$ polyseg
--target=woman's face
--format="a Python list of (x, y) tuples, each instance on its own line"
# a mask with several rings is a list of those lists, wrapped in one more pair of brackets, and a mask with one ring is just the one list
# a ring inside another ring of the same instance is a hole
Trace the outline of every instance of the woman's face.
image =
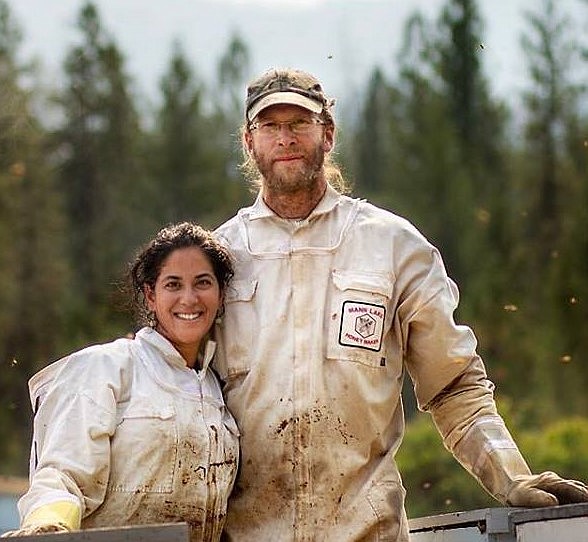
[(177, 249), (170, 253), (164, 261), (154, 287), (145, 286), (145, 295), (149, 310), (155, 313), (157, 320), (157, 331), (168, 339), (180, 353), (190, 367), (194, 367), (201, 340), (209, 331), (213, 324), (222, 301), (220, 288), (209, 259), (201, 249), (196, 246)]

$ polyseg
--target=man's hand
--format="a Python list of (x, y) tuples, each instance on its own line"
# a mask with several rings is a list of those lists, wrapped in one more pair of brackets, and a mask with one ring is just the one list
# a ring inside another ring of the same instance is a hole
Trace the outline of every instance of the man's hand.
[(30, 525), (16, 530), (9, 531), (1, 535), (0, 537), (15, 537), (28, 536), (47, 533), (60, 532), (69, 532), (69, 529), (65, 525), (57, 523), (59, 524)]
[(553, 472), (548, 471), (537, 475), (522, 475), (516, 476), (507, 493), (506, 504), (518, 507), (543, 507), (588, 502), (588, 486), (580, 481), (563, 479)]

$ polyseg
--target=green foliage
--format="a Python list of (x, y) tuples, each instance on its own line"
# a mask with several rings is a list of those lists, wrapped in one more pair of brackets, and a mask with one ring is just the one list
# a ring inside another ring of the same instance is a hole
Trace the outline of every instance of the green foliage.
[(5, 3), (0, 1), (0, 244), (0, 367), (3, 374), (0, 397), (0, 451), (3, 457), (0, 472), (22, 472), (29, 440), (30, 410), (25, 384), (27, 379), (53, 352), (59, 341), (60, 323), (58, 304), (64, 288), (68, 267), (62, 248), (63, 230), (60, 196), (44, 155), (45, 143), (43, 131), (31, 111), (31, 96), (19, 86), (19, 77), (29, 71), (16, 61), (20, 39), (20, 32), (11, 18)]
[[(585, 360), (586, 342), (581, 329), (586, 316), (586, 242), (584, 233), (588, 227), (586, 211), (586, 163), (577, 150), (583, 140), (577, 130), (586, 114), (579, 104), (586, 91), (571, 80), (570, 75), (580, 63), (577, 44), (570, 32), (571, 22), (559, 9), (559, 5), (549, 0), (545, 0), (537, 11), (527, 14), (528, 27), (523, 35), (522, 44), (528, 59), (529, 86), (524, 95), (526, 114), (524, 146), (518, 150), (516, 155), (512, 213), (515, 219), (512, 225), (512, 270), (510, 278), (512, 297), (517, 299), (517, 341), (510, 339), (504, 351), (509, 358), (522, 361), (526, 369), (525, 378), (531, 385), (520, 391), (521, 400), (526, 400), (536, 393), (543, 399), (535, 405), (538, 419), (544, 421), (552, 419), (563, 412), (578, 413), (585, 411), (586, 401), (584, 391), (588, 377)], [(510, 380), (504, 389), (510, 393), (517, 393), (515, 380)], [(570, 148), (569, 141), (576, 141)]]
[[(454, 458), (443, 446), (441, 439), (429, 416), (425, 414), (419, 414), (407, 425), (405, 437), (397, 456), (397, 461), (407, 492), (406, 506), (409, 517), (418, 517), (481, 508), (500, 506)], [(501, 404), (504, 418), (533, 472), (554, 471), (564, 477), (581, 480), (588, 480), (588, 459), (583, 452), (588, 445), (588, 420), (580, 417), (563, 418), (542, 428), (522, 428), (517, 424), (524, 420), (512, 411), (508, 401)]]
[(490, 497), (474, 478), (470, 476), (444, 447), (440, 437), (429, 415), (419, 414), (408, 423), (404, 440), (397, 455), (397, 463), (407, 492), (406, 503), (408, 517), (418, 517), (471, 509), (498, 506), (497, 502)]
[(565, 477), (582, 480), (588, 480), (588, 458), (585, 452), (588, 446), (588, 419), (580, 416), (560, 419), (539, 430), (523, 432), (519, 440), (521, 449), (527, 458), (530, 465), (534, 471), (539, 472), (546, 470), (552, 470)]
[(141, 189), (141, 171), (137, 164), (136, 151), (140, 135), (137, 116), (128, 87), (129, 82), (124, 70), (124, 58), (104, 28), (94, 3), (86, 2), (80, 10), (77, 27), (82, 41), (67, 54), (64, 66), (68, 84), (59, 99), (64, 119), (62, 126), (52, 138), (58, 163), (59, 181), (66, 199), (66, 219), (70, 234), (67, 239), (70, 258), (73, 264), (72, 296), (67, 300), (77, 318), (66, 320), (68, 333), (85, 341), (104, 340), (112, 337), (113, 328), (123, 330), (123, 322), (115, 311), (110, 308), (109, 292), (127, 256), (130, 244), (144, 238), (144, 232), (136, 230), (136, 210), (133, 206), (133, 192)]
[[(577, 450), (586, 448), (586, 426), (581, 417), (588, 407), (588, 334), (584, 333), (588, 312), (588, 174), (586, 88), (567, 78), (586, 66), (588, 46), (554, 1), (545, 0), (528, 16), (523, 43), (529, 71), (528, 86), (514, 126), (509, 108), (494, 97), (483, 71), (483, 23), (474, 0), (447, 0), (436, 21), (415, 13), (407, 22), (395, 78), (375, 67), (351, 122), (340, 127), (346, 139), (338, 159), (349, 166), (358, 195), (409, 218), (440, 248), (451, 276), (459, 283), (462, 301), (456, 318), (473, 326), (491, 377), (498, 385), (506, 418), (535, 470), (547, 468), (586, 479), (586, 466)], [(219, 60), (216, 81), (205, 81), (177, 43), (161, 80), (161, 102), (155, 111), (141, 111), (123, 55), (92, 2), (82, 2), (77, 21), (78, 40), (65, 54), (63, 85), (54, 90), (21, 83), (30, 66), (17, 61), (22, 33), (11, 17), (6, 0), (0, 0), (0, 341), (0, 433), (1, 473), (25, 473), (31, 420), (25, 381), (39, 368), (74, 349), (126, 333), (133, 323), (119, 309), (115, 284), (135, 250), (165, 223), (189, 218), (213, 228), (254, 197), (239, 175), (243, 89), (251, 74), (249, 52), (241, 36), (233, 35)], [(420, 416), (410, 425), (398, 459), (408, 490), (408, 508), (411, 516), (488, 506), (493, 501), (444, 449), (430, 421)], [(55, 118), (50, 129), (42, 123)]]
[(188, 219), (193, 216), (201, 216), (214, 205), (211, 200), (216, 194), (210, 176), (210, 152), (206, 136), (211, 126), (203, 111), (203, 85), (197, 79), (179, 44), (176, 44), (170, 62), (169, 70), (161, 80), (161, 87), (163, 102), (158, 118), (157, 132), (150, 155), (152, 164), (149, 170), (153, 172), (151, 183), (151, 192), (154, 205), (151, 213), (156, 223), (175, 222)]
[(238, 177), (238, 164), (240, 150), (236, 136), (241, 118), (237, 110), (237, 89), (241, 88), (247, 63), (247, 50), (238, 37), (233, 37), (226, 52), (219, 62), (219, 91), (213, 100), (208, 101), (205, 94), (206, 88), (185, 56), (179, 43), (175, 45), (167, 71), (161, 81), (163, 103), (157, 114), (157, 124), (148, 141), (149, 183), (148, 189), (150, 207), (148, 213), (156, 224), (189, 219), (195, 219), (207, 227), (212, 227), (230, 216), (234, 209), (248, 200), (246, 188)]

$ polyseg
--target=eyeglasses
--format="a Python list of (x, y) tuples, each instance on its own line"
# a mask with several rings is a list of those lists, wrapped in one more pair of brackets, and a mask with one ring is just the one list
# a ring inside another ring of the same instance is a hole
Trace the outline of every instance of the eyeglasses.
[(270, 121), (254, 122), (249, 125), (249, 130), (258, 130), (261, 135), (268, 136), (275, 136), (279, 134), (282, 125), (286, 126), (291, 133), (295, 135), (302, 135), (310, 133), (316, 125), (324, 125), (325, 123), (319, 119), (315, 118), (311, 118), (309, 119), (296, 119), (289, 121), (278, 122), (274, 121)]

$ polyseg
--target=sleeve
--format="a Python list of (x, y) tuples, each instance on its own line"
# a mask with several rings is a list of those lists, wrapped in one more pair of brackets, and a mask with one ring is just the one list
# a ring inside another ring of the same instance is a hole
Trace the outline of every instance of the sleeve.
[(400, 277), (407, 277), (399, 283), (404, 292), (398, 310), (407, 369), (413, 381), (419, 409), (430, 412), (446, 447), (489, 493), (502, 503), (506, 502), (509, 489), (516, 477), (531, 473), (496, 408), (493, 393), (494, 387), (487, 377), (484, 365), (476, 351), (477, 340), (469, 327), (455, 324), (453, 314), (459, 303), (459, 289), (447, 275), (441, 257), (436, 249), (414, 237), (415, 242), (406, 252)]
[(398, 331), (401, 336), (406, 368), (412, 379), (419, 409), (424, 410), (429, 402), (456, 378), (465, 371), (472, 359), (476, 358), (477, 341), (472, 331), (466, 326), (456, 324), (453, 315), (459, 301), (459, 293), (456, 285), (447, 275), (440, 255), (437, 250), (418, 235), (413, 235), (402, 243), (399, 267), (396, 271), (396, 288), (400, 291), (396, 313)]
[(508, 493), (517, 477), (530, 475), (531, 471), (497, 410), (493, 396), (493, 384), (487, 379), (484, 367), (480, 359), (476, 357), (466, 371), (437, 396), (427, 407), (442, 437), (445, 446), (465, 468), (494, 498), (506, 505)]
[(116, 370), (113, 375), (108, 374), (110, 366), (97, 349), (85, 354), (73, 355), (55, 378), (39, 406), (34, 418), (32, 454), (29, 491), (19, 500), (18, 507), (23, 525), (41, 521), (57, 520), (73, 528), (78, 528), (81, 518), (91, 513), (102, 503), (105, 495), (110, 466), (110, 438), (114, 431), (116, 423)]

